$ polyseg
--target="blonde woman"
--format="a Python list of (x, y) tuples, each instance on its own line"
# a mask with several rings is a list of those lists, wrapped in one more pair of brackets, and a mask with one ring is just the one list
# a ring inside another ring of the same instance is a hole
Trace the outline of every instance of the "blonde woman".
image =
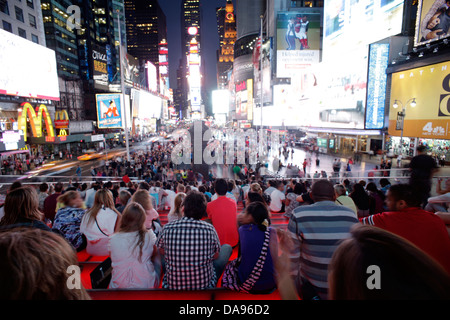
[(96, 256), (108, 256), (109, 254), (108, 244), (109, 240), (109, 236), (115, 232), (119, 226), (121, 214), (115, 209), (112, 193), (107, 189), (100, 189), (96, 192), (93, 206), (83, 216), (81, 223), (80, 230), (85, 236), (87, 240), (87, 253)]
[(184, 193), (177, 193), (174, 200), (174, 207), (172, 208), (171, 209), (168, 215), (168, 222), (176, 221), (177, 220), (183, 217), (183, 212), (182, 214), (181, 207), (182, 203), (186, 196), (186, 194)]
[(159, 222), (159, 216), (158, 212), (154, 208), (152, 202), (152, 197), (147, 190), (142, 189), (138, 189), (132, 196), (131, 201), (139, 203), (144, 209), (146, 213), (146, 218), (145, 225), (147, 229), (152, 229), (157, 235), (161, 228)]
[(4, 207), (4, 215), (0, 222), (0, 226), (29, 226), (42, 229), (49, 231), (50, 229), (44, 222), (44, 217), (43, 213), (39, 211), (39, 200), (37, 192), (33, 187), (25, 186), (9, 191), (6, 196)]
[(156, 247), (156, 236), (152, 230), (145, 227), (146, 213), (143, 207), (139, 204), (135, 202), (130, 202), (126, 207), (123, 212), (118, 232), (112, 235), (110, 239), (110, 255), (112, 263), (112, 276), (109, 288), (144, 288), (149, 289), (158, 287), (159, 283), (159, 271), (155, 271), (155, 266), (152, 261), (156, 256), (157, 252)]

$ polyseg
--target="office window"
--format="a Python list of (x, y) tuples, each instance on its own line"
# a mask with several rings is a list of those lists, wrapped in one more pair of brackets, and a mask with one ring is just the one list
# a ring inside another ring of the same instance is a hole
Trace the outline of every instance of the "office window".
[(33, 34), (31, 36), (33, 42), (39, 44), (39, 40), (38, 36), (37, 36)]
[(34, 1), (32, 0), (27, 0), (27, 6), (34, 9)]
[(12, 33), (12, 26), (9, 22), (3, 21), (2, 20), (3, 25), (3, 29), (6, 31), (8, 31)]
[(18, 32), (19, 36), (20, 36), (26, 39), (27, 38), (26, 34), (26, 31), (20, 28), (18, 28)]
[(29, 22), (31, 27), (36, 28), (37, 28), (36, 20), (35, 16), (34, 16), (30, 14), (29, 15)]
[(15, 5), (15, 9), (16, 19), (22, 22), (24, 22), (23, 11), (22, 9), (16, 6)]
[(9, 15), (9, 10), (8, 1), (2, 1), (0, 0), (0, 12), (4, 13), (8, 15)]

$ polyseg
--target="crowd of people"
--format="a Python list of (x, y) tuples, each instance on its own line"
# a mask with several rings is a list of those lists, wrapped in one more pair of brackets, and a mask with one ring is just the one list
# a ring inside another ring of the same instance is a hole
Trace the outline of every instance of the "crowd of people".
[[(411, 178), (408, 184), (391, 184), (387, 178), (378, 182), (344, 180), (338, 184), (326, 179), (266, 179), (253, 173), (242, 174), (236, 169), (232, 178), (200, 177), (189, 168), (184, 176), (170, 178), (164, 168), (172, 169), (167, 156), (171, 150), (163, 146), (135, 155), (133, 168), (140, 162), (148, 168), (137, 174), (145, 179), (116, 183), (105, 180), (95, 182), (90, 185), (73, 182), (51, 186), (43, 182), (38, 188), (14, 182), (9, 188), (3, 205), (0, 209), (0, 278), (0, 297), (7, 299), (35, 299), (40, 298), (89, 299), (89, 295), (83, 287), (67, 290), (68, 265), (78, 265), (76, 252), (85, 250), (88, 254), (110, 258), (112, 270), (108, 288), (160, 288), (175, 290), (199, 290), (218, 287), (245, 293), (270, 293), (278, 289), (283, 299), (323, 300), (334, 299), (450, 299), (450, 179), (443, 188), (439, 180), (436, 197), (431, 197), (429, 180), (435, 169), (421, 152), (411, 163)], [(375, 282), (376, 291), (367, 286), (368, 266), (382, 267), (381, 284)], [(285, 215), (287, 227), (276, 226), (270, 221), (275, 214)], [(116, 175), (123, 176), (123, 166), (110, 163), (104, 165)], [(163, 212), (167, 213), (167, 222), (160, 219)], [(234, 249), (238, 255), (231, 259)]]

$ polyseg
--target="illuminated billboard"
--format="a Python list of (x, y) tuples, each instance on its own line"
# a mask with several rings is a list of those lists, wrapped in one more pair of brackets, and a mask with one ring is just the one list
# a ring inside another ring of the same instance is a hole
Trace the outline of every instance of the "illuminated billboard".
[(385, 103), (387, 79), (386, 69), (388, 65), (389, 55), (389, 44), (383, 43), (378, 44), (371, 44), (369, 47), (369, 59), (368, 78), (367, 91), (366, 110), (365, 129), (381, 129), (384, 127), (385, 111)]
[(236, 120), (253, 120), (253, 79), (248, 79), (237, 83), (235, 87), (236, 115)]
[[(408, 137), (414, 137), (434, 139), (450, 139), (450, 62), (445, 62), (437, 64), (430, 65), (399, 72), (392, 74), (392, 80), (390, 101), (389, 124), (389, 134), (395, 136), (401, 136), (401, 126), (396, 126), (398, 112), (405, 108), (405, 114), (403, 124), (403, 136)], [(397, 108), (394, 107), (394, 101), (397, 101)], [(414, 99), (416, 105), (410, 103)]]
[(428, 43), (435, 42), (449, 37), (450, 26), (449, 22), (450, 18), (450, 10), (447, 2), (443, 0), (419, 0), (416, 22), (416, 27), (415, 40), (414, 42), (415, 46), (424, 45)]
[(97, 45), (93, 45), (91, 52), (91, 59), (93, 67), (93, 73), (94, 87), (100, 89), (105, 90), (109, 90), (108, 71), (108, 60), (106, 48)]
[(99, 129), (118, 128), (123, 128), (123, 117), (122, 113), (123, 111), (121, 97), (122, 99), (122, 94), (96, 94), (97, 116), (97, 125)]
[(17, 150), (24, 148), (25, 148), (25, 142), (24, 138), (23, 133), (22, 131), (2, 131), (4, 132), (0, 132), (0, 152), (8, 151)]
[(149, 61), (147, 61), (145, 67), (147, 71), (147, 84), (150, 91), (152, 91), (156, 92), (158, 87), (157, 76), (157, 69), (155, 65), (154, 65)]
[(228, 114), (229, 110), (230, 100), (230, 94), (228, 90), (213, 90), (212, 93), (212, 103), (213, 113), (216, 114)]
[(21, 37), (0, 29), (0, 94), (24, 97), (60, 101), (60, 96), (55, 51), (34, 43)]

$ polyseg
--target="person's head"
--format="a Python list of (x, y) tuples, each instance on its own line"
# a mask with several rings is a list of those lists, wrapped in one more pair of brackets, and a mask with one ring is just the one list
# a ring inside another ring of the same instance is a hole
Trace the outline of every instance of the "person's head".
[(38, 209), (39, 203), (38, 195), (36, 189), (28, 186), (24, 186), (13, 190), (7, 193), (5, 200), (4, 207), (4, 216), (0, 222), (0, 225), (11, 225), (27, 221), (31, 221), (35, 220), (42, 221), (44, 216)]
[(293, 192), (298, 195), (300, 195), (306, 192), (307, 191), (305, 185), (303, 183), (299, 182), (295, 184)]
[(122, 206), (123, 204), (123, 206), (127, 205), (128, 202), (131, 197), (132, 196), (130, 192), (126, 190), (121, 190), (119, 193), (119, 200)]
[(336, 197), (335, 192), (333, 185), (330, 181), (322, 179), (321, 180), (317, 180), (312, 186), (311, 191), (311, 198), (312, 198), (314, 202), (327, 201), (335, 201)]
[(250, 189), (249, 191), (257, 192), (258, 193), (262, 193), (262, 189), (260, 184), (258, 183), (253, 183), (250, 185)]
[(177, 193), (174, 199), (174, 206), (173, 210), (170, 210), (174, 213), (181, 213), (181, 207), (186, 196), (186, 194), (184, 193)]
[(182, 204), (184, 216), (190, 218), (197, 220), (199, 220), (206, 216), (206, 212), (207, 202), (203, 193), (193, 190), (187, 194)]
[(255, 201), (250, 203), (245, 209), (244, 213), (239, 216), (239, 222), (242, 224), (248, 224), (252, 223), (257, 225), (260, 230), (265, 231), (270, 226), (269, 212), (267, 207), (264, 203), (259, 201)]
[(258, 201), (261, 202), (266, 203), (261, 193), (252, 191), (249, 191), (247, 195), (248, 199), (250, 203)]
[(360, 183), (358, 183), (353, 186), (352, 196), (353, 195), (358, 195), (365, 194), (365, 192), (364, 188), (365, 184), (364, 185)]
[(45, 193), (47, 192), (49, 188), (48, 184), (44, 182), (45, 183), (40, 184), (39, 186), (39, 190), (41, 193)]
[(36, 228), (13, 228), (0, 230), (0, 300), (91, 300), (79, 277), (78, 280), (80, 284), (79, 290), (75, 287), (71, 288), (68, 284), (73, 283), (72, 272), (68, 272), (69, 268), (78, 266), (78, 261), (76, 253), (68, 242), (58, 234)]
[(421, 198), (418, 196), (413, 187), (407, 184), (396, 184), (391, 186), (387, 192), (386, 201), (387, 206), (390, 211), (399, 211), (411, 207), (420, 207), (421, 203)]
[[(330, 298), (334, 300), (392, 300), (433, 299), (450, 299), (450, 278), (446, 271), (426, 254), (411, 243), (403, 238), (382, 229), (371, 226), (357, 224), (352, 227), (349, 238), (342, 241), (333, 254), (329, 267), (328, 281)], [(380, 286), (374, 288), (367, 284)]]
[(340, 184), (336, 184), (335, 186), (334, 184), (334, 188), (336, 195), (336, 197), (342, 196), (347, 194), (347, 191), (344, 185)]
[(67, 191), (61, 195), (57, 198), (57, 201), (63, 204), (67, 207), (80, 208), (82, 208), (83, 205), (83, 201), (78, 191), (71, 190), (73, 191)]
[(100, 188), (100, 189), (96, 191), (92, 208), (89, 209), (87, 213), (89, 217), (88, 224), (90, 224), (94, 222), (98, 213), (101, 209), (105, 209), (109, 208), (115, 212), (119, 215), (120, 214), (115, 208), (114, 199), (111, 191), (107, 189), (103, 188)]
[(182, 184), (180, 183), (178, 184), (176, 189), (177, 193), (185, 193), (185, 186)]
[(138, 203), (134, 202), (130, 202), (124, 209), (120, 223), (119, 232), (128, 233), (133, 232), (137, 232), (137, 241), (133, 251), (139, 247), (139, 260), (141, 263), (142, 253), (143, 247), (145, 243), (145, 236), (147, 229), (145, 225), (146, 219), (146, 213), (143, 207)]
[(22, 185), (20, 182), (16, 181), (12, 183), (8, 191), (9, 192), (11, 191), (19, 188), (23, 186)]
[(63, 189), (63, 184), (59, 182), (57, 183), (56, 183), (54, 187), (55, 193), (61, 193)]
[(147, 190), (139, 189), (135, 192), (134, 192), (131, 198), (131, 201), (134, 202), (139, 203), (146, 211), (149, 210), (153, 209), (153, 207), (150, 194), (149, 193)]
[(419, 145), (416, 149), (418, 154), (425, 154), (427, 150), (427, 147), (423, 145)]
[(381, 179), (380, 180), (380, 186), (383, 188), (389, 185), (390, 185), (390, 183), (388, 179), (384, 178), (383, 178)]
[(228, 190), (228, 184), (226, 180), (221, 178), (220, 178), (216, 180), (215, 185), (215, 189), (216, 193), (220, 196), (225, 196)]
[(235, 187), (235, 183), (234, 180), (230, 180), (227, 182), (228, 186), (228, 191), (231, 192), (233, 191)]
[(150, 186), (147, 182), (143, 181), (139, 183), (139, 185), (138, 189), (143, 190), (149, 191), (150, 190)]
[(366, 187), (366, 190), (372, 192), (378, 192), (378, 189), (375, 183), (373, 182), (369, 182)]

